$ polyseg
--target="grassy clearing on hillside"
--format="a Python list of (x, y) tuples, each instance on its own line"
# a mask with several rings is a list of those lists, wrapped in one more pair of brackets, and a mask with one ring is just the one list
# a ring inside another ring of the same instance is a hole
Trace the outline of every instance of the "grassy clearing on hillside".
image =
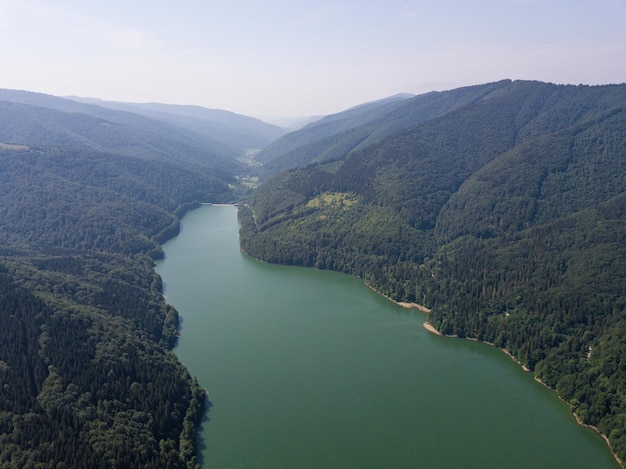
[(358, 199), (356, 195), (352, 193), (326, 192), (308, 201), (305, 207), (309, 208), (340, 207), (346, 209), (358, 203)]

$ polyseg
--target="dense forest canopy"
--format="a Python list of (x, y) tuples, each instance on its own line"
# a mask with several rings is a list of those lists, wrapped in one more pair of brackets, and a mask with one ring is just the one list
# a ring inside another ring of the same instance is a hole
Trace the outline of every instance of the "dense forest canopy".
[[(125, 123), (74, 111), (74, 103), (61, 110), (64, 99), (36, 95), (39, 105), (0, 101), (0, 314), (0, 466), (14, 468), (30, 467), (105, 468), (148, 467), (196, 467), (196, 431), (206, 399), (205, 392), (170, 351), (177, 338), (178, 314), (163, 301), (161, 280), (154, 271), (154, 259), (162, 255), (160, 244), (178, 232), (180, 216), (200, 202), (232, 202), (236, 196), (233, 190), (240, 164), (191, 140), (182, 148), (183, 134), (168, 127), (157, 136), (152, 133), (164, 126), (140, 116), (124, 115)], [(52, 108), (40, 107), (50, 100)]]
[[(384, 116), (341, 132), (322, 132), (323, 120), (277, 141), (272, 147), (287, 149), (277, 153), (265, 164), (291, 170), (278, 173), (258, 188), (240, 210), (242, 250), (266, 261), (336, 270), (360, 276), (375, 289), (399, 301), (415, 302), (432, 309), (429, 321), (444, 334), (481, 339), (505, 349), (569, 402), (583, 423), (595, 426), (610, 439), (611, 447), (622, 460), (626, 460), (626, 208), (626, 86), (560, 86), (537, 82), (501, 82), (424, 95), (394, 103)], [(372, 138), (379, 126), (385, 131)]]

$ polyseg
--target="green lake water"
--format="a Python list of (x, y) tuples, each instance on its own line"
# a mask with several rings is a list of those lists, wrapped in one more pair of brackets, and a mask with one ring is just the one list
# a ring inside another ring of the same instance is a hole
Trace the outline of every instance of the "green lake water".
[(359, 279), (331, 272), (263, 264), (240, 253), (236, 207), (203, 206), (183, 218), (181, 234), (163, 246), (167, 257), (156, 266), (164, 280), (166, 300), (178, 309), (182, 320), (176, 355), (208, 391), (212, 404), (201, 427), (199, 449), (203, 467), (212, 468), (572, 468), (619, 468), (602, 439), (594, 432), (577, 425), (566, 405), (496, 348), (466, 340), (439, 338), (421, 327), (427, 317), (424, 313), (403, 309), (370, 290)]

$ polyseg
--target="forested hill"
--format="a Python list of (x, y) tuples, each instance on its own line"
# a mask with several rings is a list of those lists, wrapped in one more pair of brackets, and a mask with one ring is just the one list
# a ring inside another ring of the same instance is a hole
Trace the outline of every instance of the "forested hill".
[[(285, 170), (315, 162), (331, 159), (342, 156), (360, 145), (365, 145), (390, 133), (383, 124), (393, 120), (402, 115), (403, 103), (409, 99), (411, 95), (401, 94), (377, 101), (360, 105), (342, 112), (324, 117), (296, 131), (290, 133), (272, 142), (263, 149), (255, 158), (258, 162), (262, 163), (261, 174), (265, 178)], [(407, 122), (412, 119), (409, 117), (402, 122)]]
[(269, 143), (287, 133), (288, 129), (282, 128), (251, 117), (238, 114), (226, 110), (212, 109), (190, 105), (173, 105), (157, 103), (129, 103), (72, 97), (75, 101), (95, 104), (100, 107), (134, 113), (167, 123), (189, 130), (202, 137), (204, 142), (215, 146), (228, 156), (237, 158), (242, 156), (248, 150), (257, 150), (263, 148)]
[(0, 141), (17, 143), (24, 140), (32, 144), (53, 144), (89, 146), (126, 155), (153, 159), (160, 158), (183, 161), (194, 164), (210, 164), (216, 167), (233, 168), (232, 159), (243, 157), (247, 151), (260, 148), (285, 132), (285, 130), (246, 116), (196, 107), (161, 105), (141, 105), (92, 100), (88, 103), (37, 93), (23, 91), (0, 89)]
[(281, 173), (260, 186), (240, 210), (242, 250), (253, 256), (270, 262), (311, 266), (354, 274), (395, 300), (419, 303), (433, 310), (428, 320), (444, 334), (476, 338), (506, 349), (569, 402), (583, 423), (593, 425), (609, 438), (614, 452), (626, 460), (626, 261), (626, 86), (560, 86), (537, 82), (507, 81), (417, 97), (404, 103), (437, 100), (430, 117), (374, 143), (328, 161)]
[(206, 399), (205, 393), (170, 350), (177, 338), (178, 313), (163, 302), (161, 280), (154, 271), (154, 259), (162, 255), (160, 244), (178, 232), (180, 215), (201, 202), (233, 202), (238, 163), (214, 154), (194, 141), (170, 155), (170, 133), (148, 143), (150, 131), (83, 114), (20, 103), (2, 102), (0, 152), (0, 467), (121, 468), (125, 467), (168, 468), (196, 467), (196, 431)]
[[(413, 97), (403, 95), (359, 106), (337, 114), (326, 117), (298, 131), (290, 133), (268, 145), (256, 157), (263, 165), (261, 172), (262, 177), (266, 178), (286, 170), (311, 164), (342, 158), (348, 154), (370, 146), (393, 134), (458, 110), (486, 98), (496, 96), (500, 90), (507, 90), (511, 85), (511, 80), (504, 80), (499, 82), (476, 86), (461, 88), (445, 92), (433, 92)], [(541, 106), (541, 100), (546, 100), (548, 105), (551, 99), (559, 99), (558, 96), (547, 97), (554, 92), (559, 93), (562, 89), (547, 86), (532, 91), (539, 96), (529, 100), (529, 105)], [(515, 86), (522, 87), (526, 85), (518, 82)]]

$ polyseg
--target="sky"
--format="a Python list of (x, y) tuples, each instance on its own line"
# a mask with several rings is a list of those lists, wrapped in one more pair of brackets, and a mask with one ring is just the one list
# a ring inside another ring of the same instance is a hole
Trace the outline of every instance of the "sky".
[(422, 93), (496, 81), (504, 78), (536, 80), (562, 84), (605, 84), (626, 82), (626, 0), (186, 0), (0, 0), (0, 88), (18, 89), (64, 96), (70, 95), (120, 101), (192, 104), (266, 119), (331, 114), (359, 104), (401, 93)]

